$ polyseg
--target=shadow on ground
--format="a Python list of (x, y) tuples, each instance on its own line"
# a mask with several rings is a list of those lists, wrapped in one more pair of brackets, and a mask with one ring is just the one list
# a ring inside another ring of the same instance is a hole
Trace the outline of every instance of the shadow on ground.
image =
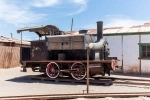
[[(16, 77), (5, 81), (7, 81), (21, 83), (36, 83), (49, 84), (53, 84), (66, 85), (86, 85), (86, 83), (81, 83), (83, 82), (79, 83), (81, 82), (77, 83), (79, 82), (76, 83), (72, 82), (67, 81), (69, 82), (65, 81), (66, 82), (61, 81), (57, 81), (47, 80), (36, 79), (32, 79), (28, 78), (31, 76), (27, 75), (27, 76)], [(90, 84), (90, 85), (99, 86), (108, 86), (110, 85), (106, 85), (102, 83), (103, 84), (91, 83)]]

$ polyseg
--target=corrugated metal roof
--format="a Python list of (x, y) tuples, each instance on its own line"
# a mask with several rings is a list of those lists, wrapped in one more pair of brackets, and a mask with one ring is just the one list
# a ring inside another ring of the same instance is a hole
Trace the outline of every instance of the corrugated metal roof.
[(39, 35), (44, 35), (50, 32), (50, 31), (54, 31), (57, 30), (57, 31), (60, 29), (53, 25), (46, 25), (44, 26), (39, 26), (27, 27), (21, 28), (17, 30), (17, 33), (19, 33), (23, 31), (35, 32), (36, 33)]
[(103, 29), (103, 33), (107, 34), (108, 33), (117, 33), (124, 27), (114, 27), (110, 28), (105, 28)]
[[(142, 25), (140, 25), (129, 27), (116, 27), (104, 28), (103, 30), (103, 34), (108, 34), (123, 33), (133, 33), (146, 32), (150, 32), (150, 23), (146, 23)], [(97, 34), (97, 29), (88, 29), (88, 32), (86, 33), (91, 34)], [(71, 31), (73, 32), (69, 31), (68, 32), (68, 33), (75, 34), (79, 34), (79, 31)]]
[[(17, 39), (4, 37), (2, 36), (0, 36), (0, 42), (4, 42), (2, 43), (7, 42), (15, 42), (17, 44), (21, 44), (21, 41)], [(22, 44), (26, 45), (30, 45), (30, 42), (26, 41), (24, 41), (23, 39)]]
[[(95, 29), (90, 29), (86, 32), (89, 34), (96, 34), (97, 30)], [(77, 31), (68, 31), (65, 33), (70, 34), (79, 34), (79, 31), (75, 30)]]

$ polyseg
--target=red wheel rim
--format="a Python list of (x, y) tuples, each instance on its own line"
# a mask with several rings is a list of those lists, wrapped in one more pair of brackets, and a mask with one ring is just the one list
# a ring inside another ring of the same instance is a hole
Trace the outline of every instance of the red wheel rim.
[(55, 78), (58, 77), (59, 73), (59, 67), (57, 63), (53, 62), (52, 62), (48, 64), (46, 68), (46, 72), (47, 76), (51, 78)]
[(71, 71), (71, 75), (74, 79), (78, 80), (81, 80), (85, 78), (86, 74), (86, 69), (84, 64), (82, 63), (74, 63), (71, 67), (72, 73)]

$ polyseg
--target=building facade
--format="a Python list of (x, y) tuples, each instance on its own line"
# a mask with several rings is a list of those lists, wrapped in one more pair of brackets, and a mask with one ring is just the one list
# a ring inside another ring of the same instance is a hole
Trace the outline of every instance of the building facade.
[(119, 60), (119, 65), (122, 66), (122, 72), (125, 73), (142, 74), (150, 74), (150, 24), (146, 23), (146, 24), (138, 26), (136, 26), (125, 28), (122, 27), (118, 28), (114, 28), (104, 29), (104, 38), (108, 41), (110, 49), (110, 57), (112, 56), (116, 56), (120, 61)]
[[(108, 41), (109, 46), (110, 50), (110, 57), (116, 57), (120, 60), (119, 62), (119, 66), (123, 66), (121, 70), (116, 70), (116, 72), (130, 73), (135, 74), (150, 74), (150, 23), (146, 23), (143, 25), (128, 27), (120, 27), (104, 28), (103, 31), (103, 38)], [(87, 33), (88, 34), (92, 34), (96, 36), (97, 32), (97, 30), (95, 29), (89, 29)], [(79, 32), (77, 31), (72, 31), (72, 34), (79, 34)]]
[(26, 41), (22, 41), (22, 43), (20, 40), (12, 38), (8, 38), (6, 37), (0, 36), (0, 53), (1, 51), (0, 60), (0, 68), (11, 68), (19, 66), (21, 66), (20, 61), (20, 48), (21, 46), (25, 47), (29, 47), (30, 46), (30, 42)]
[(125, 73), (145, 74), (150, 74), (150, 66), (149, 68), (150, 62), (150, 33), (139, 33), (121, 34), (122, 33), (118, 34), (104, 35), (104, 38), (106, 38), (109, 44), (110, 50), (110, 57), (116, 56), (120, 61), (119, 60), (119, 65), (122, 66), (122, 71)]

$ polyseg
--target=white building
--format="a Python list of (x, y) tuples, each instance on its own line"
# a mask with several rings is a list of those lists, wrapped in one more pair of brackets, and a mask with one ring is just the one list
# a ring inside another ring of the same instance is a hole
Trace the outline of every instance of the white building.
[[(116, 57), (120, 60), (119, 65), (123, 67), (122, 68), (123, 73), (127, 73), (144, 74), (150, 74), (150, 23), (146, 23), (143, 25), (128, 27), (122, 27), (104, 28), (103, 31), (103, 37), (108, 41), (110, 49), (110, 57)], [(88, 32), (90, 34), (95, 34), (97, 33), (96, 29), (89, 29)], [(78, 31), (74, 31), (73, 34), (78, 33)]]

